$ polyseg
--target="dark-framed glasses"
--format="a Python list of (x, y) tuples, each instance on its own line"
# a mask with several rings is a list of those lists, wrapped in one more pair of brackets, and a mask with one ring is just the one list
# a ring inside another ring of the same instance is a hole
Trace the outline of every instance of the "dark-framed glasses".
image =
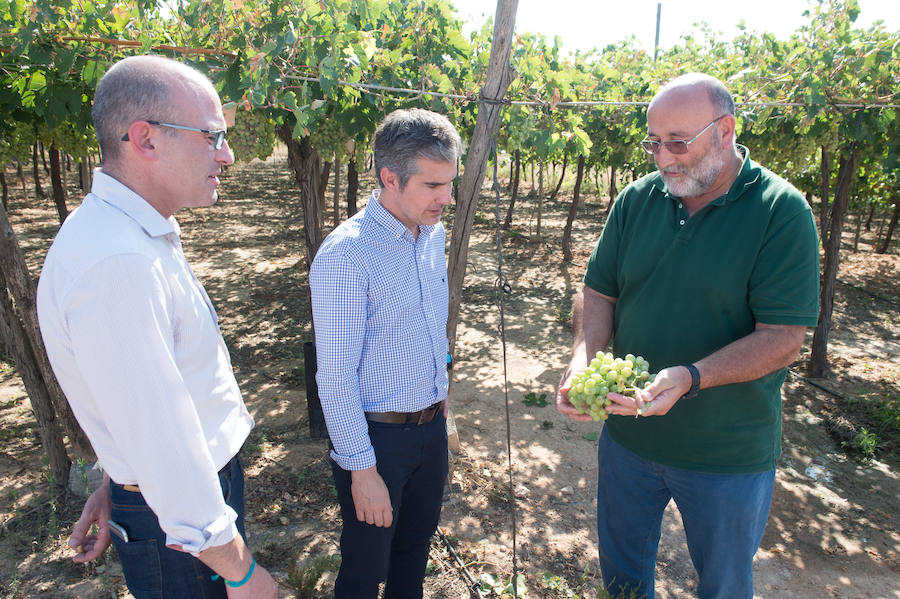
[[(214, 150), (220, 150), (225, 142), (226, 130), (211, 130), (181, 125), (170, 123), (151, 120), (146, 120), (147, 123), (151, 125), (183, 130), (198, 132), (208, 135), (208, 139)], [(121, 141), (129, 141), (129, 137), (127, 133), (121, 138)]]
[(658, 153), (663, 145), (672, 154), (680, 155), (688, 152), (688, 146), (695, 141), (714, 124), (729, 115), (723, 115), (713, 120), (696, 135), (689, 140), (673, 140), (663, 141), (646, 138), (639, 143), (647, 154), (653, 155)]

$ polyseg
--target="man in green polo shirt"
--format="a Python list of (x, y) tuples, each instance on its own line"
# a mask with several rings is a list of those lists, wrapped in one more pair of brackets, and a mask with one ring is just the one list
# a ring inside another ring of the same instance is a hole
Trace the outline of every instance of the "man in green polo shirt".
[(807, 327), (816, 325), (818, 310), (818, 247), (814, 218), (803, 196), (791, 185), (750, 159), (748, 149), (735, 143), (734, 101), (722, 83), (708, 75), (688, 74), (661, 88), (647, 109), (648, 134), (642, 145), (659, 170), (631, 184), (619, 195), (587, 267), (583, 290), (575, 301), (573, 357), (558, 387), (557, 409), (575, 420), (589, 420), (574, 409), (567, 397), (571, 376), (583, 370), (597, 351), (605, 349), (612, 338), (615, 356), (642, 355), (658, 373), (653, 385), (633, 398), (614, 394), (598, 449), (598, 525), (600, 562), (606, 587), (615, 596), (623, 589), (636, 589), (648, 599), (654, 597), (654, 573), (663, 511), (673, 497), (682, 516), (691, 557), (699, 576), (699, 598), (753, 598), (752, 560), (762, 538), (771, 502), (776, 462), (781, 452), (781, 390), (787, 367), (797, 358)]

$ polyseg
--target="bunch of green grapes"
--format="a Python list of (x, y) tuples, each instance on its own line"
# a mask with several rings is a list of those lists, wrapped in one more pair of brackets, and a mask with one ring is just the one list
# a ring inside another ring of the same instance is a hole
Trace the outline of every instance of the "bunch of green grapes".
[(26, 160), (31, 154), (32, 150), (32, 146), (35, 141), (35, 132), (33, 126), (20, 122), (5, 122), (0, 124), (0, 167), (4, 166), (14, 158), (20, 160)]
[(324, 160), (330, 160), (333, 158), (339, 161), (343, 161), (346, 153), (346, 138), (337, 120), (332, 117), (324, 117), (310, 134), (310, 143)]
[(653, 381), (656, 376), (649, 372), (649, 363), (643, 357), (627, 354), (624, 359), (614, 357), (611, 353), (597, 352), (596, 356), (585, 370), (575, 375), (572, 379), (568, 395), (570, 401), (580, 414), (589, 414), (595, 421), (608, 419), (606, 408), (611, 402), (606, 396), (611, 392), (632, 396), (637, 388), (643, 389)]
[(255, 158), (265, 160), (271, 155), (276, 141), (275, 124), (263, 110), (248, 110), (238, 109), (235, 115), (235, 123), (228, 131), (227, 136), (228, 144), (234, 153), (236, 161), (248, 162)]
[(42, 127), (39, 136), (48, 147), (53, 147), (71, 156), (78, 157), (84, 156), (96, 148), (93, 132), (88, 126), (78, 126), (69, 122), (64, 122), (52, 130), (48, 131)]

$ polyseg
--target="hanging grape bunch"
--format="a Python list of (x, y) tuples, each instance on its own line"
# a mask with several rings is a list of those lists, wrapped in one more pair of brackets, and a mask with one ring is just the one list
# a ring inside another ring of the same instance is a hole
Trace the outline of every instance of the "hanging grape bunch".
[(346, 157), (346, 138), (337, 120), (330, 116), (325, 116), (317, 125), (315, 129), (310, 134), (310, 143), (323, 159), (328, 161), (335, 160), (342, 163)]
[(227, 136), (228, 144), (234, 153), (236, 161), (249, 162), (254, 158), (267, 159), (272, 153), (276, 138), (275, 125), (264, 111), (258, 110), (248, 110), (238, 109), (235, 115), (235, 123), (228, 131)]
[(95, 149), (94, 139), (89, 129), (77, 127), (72, 123), (64, 122), (52, 130), (48, 130), (43, 124), (38, 128), (37, 137), (48, 147), (53, 147), (71, 156), (80, 157)]
[(629, 354), (624, 358), (616, 358), (610, 353), (597, 352), (596, 356), (586, 369), (572, 378), (568, 396), (570, 401), (580, 414), (589, 414), (595, 421), (607, 419), (608, 415), (606, 408), (612, 402), (605, 397), (612, 392), (633, 397), (635, 389), (647, 387), (656, 377), (649, 372), (649, 363), (642, 357)]

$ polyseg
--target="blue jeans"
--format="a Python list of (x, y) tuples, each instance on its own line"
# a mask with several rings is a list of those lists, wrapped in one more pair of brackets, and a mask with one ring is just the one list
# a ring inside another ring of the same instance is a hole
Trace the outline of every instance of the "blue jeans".
[(332, 461), (332, 468), (343, 521), (340, 544), (342, 561), (335, 585), (334, 599), (376, 599), (379, 583), (385, 581), (384, 599), (422, 599), (423, 583), (430, 543), (439, 521), (443, 489), (448, 470), (446, 419), (438, 413), (431, 422), (423, 425), (368, 422), (369, 435), (377, 458), (377, 469), (388, 490), (393, 510), (393, 518), (391, 527), (379, 527), (358, 521), (351, 491), (351, 474)]
[(762, 539), (768, 517), (774, 483), (774, 470), (744, 475), (722, 475), (690, 471), (662, 465), (642, 459), (615, 442), (604, 428), (599, 441), (598, 454), (598, 531), (600, 566), (607, 589), (614, 598), (624, 590), (627, 598), (632, 590), (637, 590), (637, 597), (653, 598), (657, 550), (660, 538), (663, 513), (670, 499), (674, 499), (681, 515), (692, 561), (699, 577), (698, 596), (702, 599), (753, 599), (753, 558)]
[[(166, 536), (160, 527), (158, 519), (146, 503), (141, 493), (125, 490), (122, 485), (110, 481), (112, 505), (111, 519), (122, 526), (128, 534), (130, 542), (126, 543), (116, 536), (112, 536), (123, 570), (129, 590), (136, 599), (226, 599), (226, 590), (222, 578), (212, 582), (213, 571), (192, 555), (165, 547)], [(237, 512), (236, 526), (242, 537), (246, 538), (244, 527), (244, 484), (243, 469), (236, 455), (219, 473), (219, 478), (226, 503)]]

